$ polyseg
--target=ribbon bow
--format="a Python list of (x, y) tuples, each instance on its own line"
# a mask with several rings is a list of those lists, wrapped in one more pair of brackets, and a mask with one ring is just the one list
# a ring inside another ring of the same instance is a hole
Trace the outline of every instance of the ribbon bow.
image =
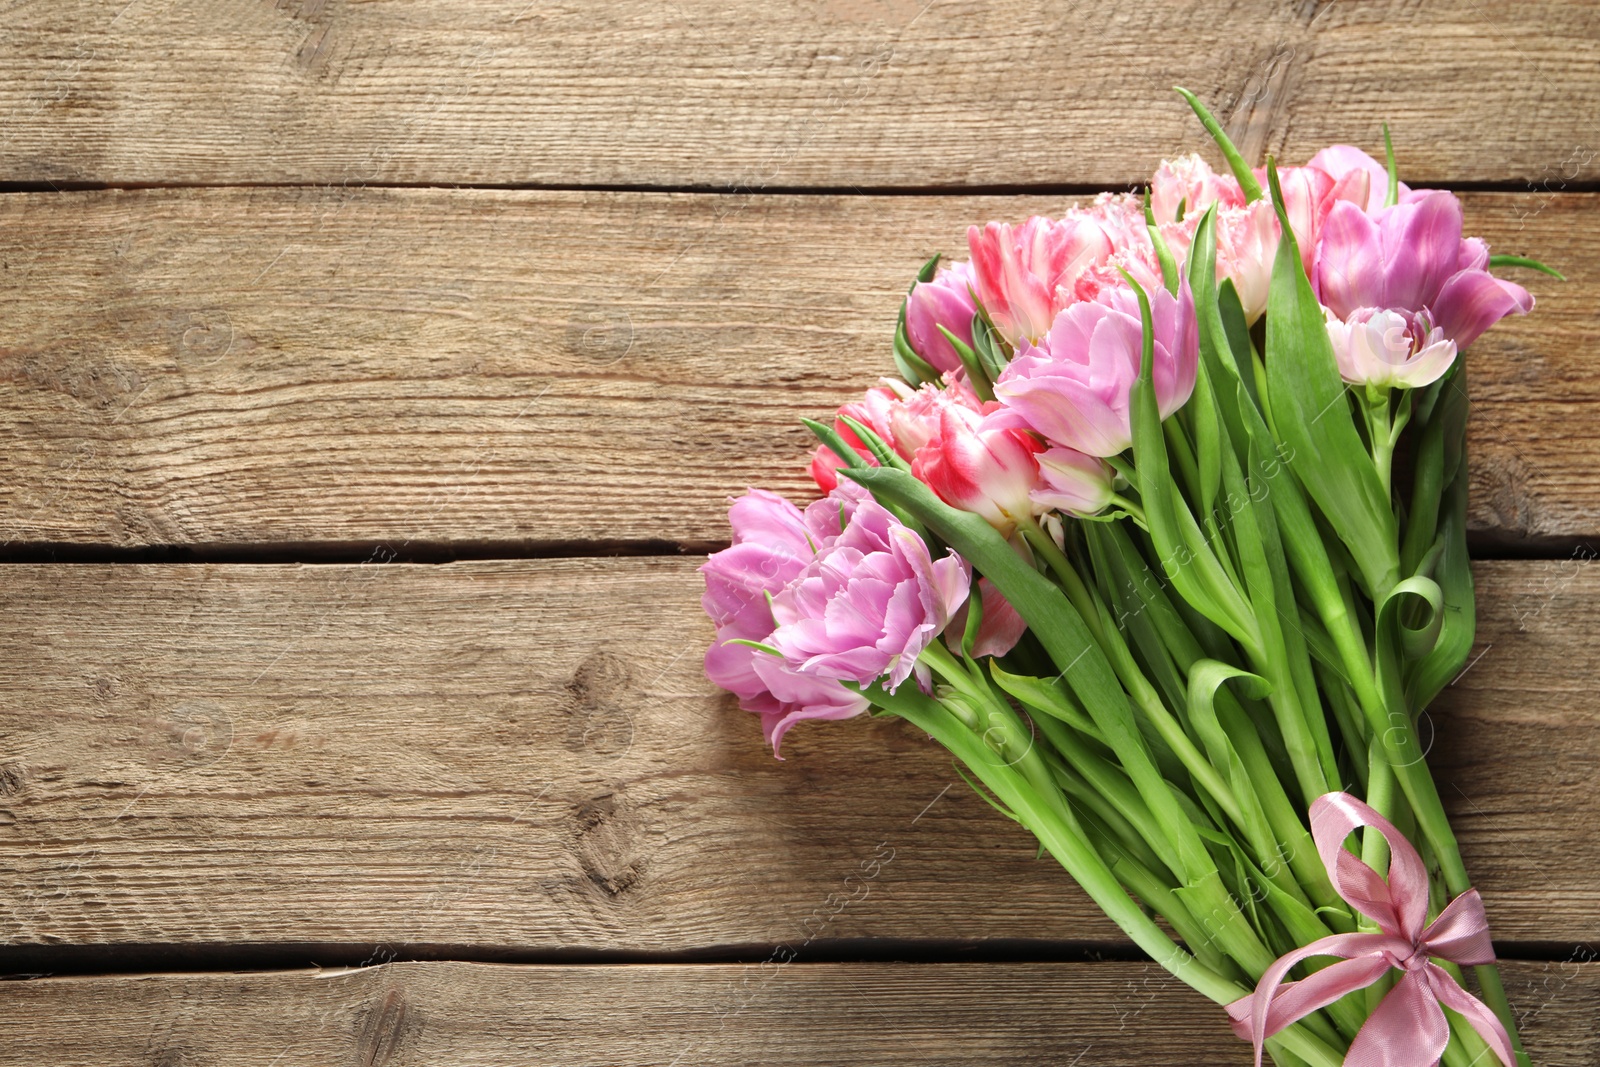
[[(1418, 852), (1394, 826), (1368, 805), (1342, 791), (1320, 796), (1311, 806), (1311, 832), (1333, 885), (1343, 899), (1378, 925), (1380, 932), (1335, 934), (1284, 955), (1263, 974), (1255, 992), (1226, 1006), (1236, 1035), (1254, 1043), (1256, 1067), (1261, 1067), (1265, 1039), (1350, 992), (1370, 986), (1393, 968), (1405, 972), (1358, 1032), (1344, 1062), (1347, 1067), (1415, 1067), (1438, 1064), (1451, 1036), (1442, 1005), (1464, 1016), (1508, 1067), (1515, 1067), (1510, 1037), (1495, 1014), (1430, 959), (1441, 959), (1465, 966), (1492, 963), (1495, 957), (1479, 892), (1470, 888), (1448, 905), (1431, 925), (1426, 925), (1429, 898), (1427, 873)], [(1347, 835), (1359, 827), (1375, 827), (1387, 841), (1392, 856), (1388, 880), (1342, 846)], [(1292, 966), (1314, 956), (1333, 956), (1342, 959), (1298, 981), (1283, 981)]]

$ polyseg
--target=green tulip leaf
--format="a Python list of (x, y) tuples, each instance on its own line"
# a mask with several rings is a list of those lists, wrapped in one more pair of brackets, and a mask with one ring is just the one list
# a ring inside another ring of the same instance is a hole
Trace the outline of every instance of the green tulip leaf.
[(1269, 179), (1282, 233), (1272, 273), (1267, 316), (1266, 374), (1271, 407), (1278, 436), (1289, 449), (1288, 463), (1361, 569), (1364, 586), (1373, 597), (1382, 598), (1399, 578), (1398, 531), (1389, 498), (1350, 415), (1345, 383), (1341, 379), (1320, 304), (1305, 273), (1279, 188), (1276, 169), (1269, 161)]

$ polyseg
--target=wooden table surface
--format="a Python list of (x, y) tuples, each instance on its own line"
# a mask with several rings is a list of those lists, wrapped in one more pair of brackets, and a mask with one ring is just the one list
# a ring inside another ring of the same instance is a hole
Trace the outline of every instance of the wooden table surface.
[(1432, 762), (1487, 909), (1539, 1067), (1600, 1065), (1600, 565), (1600, 23), (1596, 1), (1178, 0), (473, 0), (7, 0), (0, 21), (0, 974), (0, 1064), (103, 1065), (1243, 1065), (1249, 1058), (1217, 1010), (1144, 960), (1016, 826), (989, 811), (926, 740), (891, 722), (800, 727), (774, 762), (754, 722), (703, 679), (698, 557), (725, 540), (724, 500), (752, 483), (804, 495), (802, 415), (820, 415), (885, 371), (898, 295), (929, 253), (962, 253), (967, 222), (1020, 216), (1141, 180), (1160, 158), (1202, 147), (1200, 130), (1168, 87), (1181, 82), (1210, 103), (1248, 154), (1298, 160), (1330, 141), (1375, 145), (1387, 119), (1408, 180), (1460, 190), (1470, 231), (1563, 269), (1567, 283), (1535, 276), (1536, 314), (1502, 323), (1471, 350), (1472, 518), (1482, 618), (1476, 659), (1433, 710)]

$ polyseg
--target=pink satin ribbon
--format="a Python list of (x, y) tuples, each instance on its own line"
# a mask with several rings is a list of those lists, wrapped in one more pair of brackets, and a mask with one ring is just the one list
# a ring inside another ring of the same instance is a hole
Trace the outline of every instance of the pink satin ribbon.
[[(1320, 796), (1311, 807), (1311, 833), (1335, 889), (1352, 907), (1378, 924), (1379, 933), (1334, 934), (1284, 955), (1263, 974), (1255, 992), (1227, 1006), (1235, 1034), (1254, 1043), (1256, 1067), (1261, 1066), (1265, 1039), (1350, 992), (1372, 985), (1393, 968), (1404, 974), (1360, 1029), (1343, 1063), (1348, 1067), (1421, 1067), (1438, 1064), (1451, 1035), (1442, 1005), (1464, 1016), (1507, 1067), (1516, 1067), (1509, 1035), (1495, 1014), (1429, 958), (1466, 966), (1492, 963), (1495, 958), (1481, 898), (1474, 888), (1460, 895), (1427, 926), (1429, 882), (1417, 850), (1378, 811), (1342, 791)], [(1391, 858), (1388, 880), (1342, 846), (1355, 828), (1375, 827), (1388, 842)], [(1333, 956), (1342, 959), (1298, 981), (1283, 981), (1292, 966), (1314, 956)]]

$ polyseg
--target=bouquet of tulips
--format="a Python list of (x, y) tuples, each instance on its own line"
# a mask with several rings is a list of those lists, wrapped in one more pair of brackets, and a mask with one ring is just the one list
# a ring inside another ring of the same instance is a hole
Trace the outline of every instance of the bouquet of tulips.
[(1200, 102), (1183, 93), (1219, 145), (1232, 173), (1215, 173), (1197, 155), (1161, 165), (1144, 196), (1107, 194), (1060, 217), (969, 229), (970, 262), (926, 264), (904, 303), (893, 347), (897, 372), (812, 429), (821, 442), (810, 471), (825, 495), (803, 509), (758, 489), (732, 502), (733, 545), (705, 563), (705, 606), (717, 628), (705, 670), (761, 720), (773, 750), (800, 720), (899, 715), (948, 749), (972, 786), (1025, 828), (1155, 962), (1226, 1008), (1235, 1032), (1283, 1066), (1526, 1064), (1484, 919), (1417, 738), (1416, 717), (1463, 666), (1474, 636), (1474, 598), (1465, 538), (1467, 394), (1460, 351), (1505, 314), (1530, 311), (1531, 295), (1490, 268), (1546, 268), (1463, 237), (1461, 204), (1447, 191), (1412, 190), (1363, 150), (1334, 145), (1298, 167), (1250, 169)]

